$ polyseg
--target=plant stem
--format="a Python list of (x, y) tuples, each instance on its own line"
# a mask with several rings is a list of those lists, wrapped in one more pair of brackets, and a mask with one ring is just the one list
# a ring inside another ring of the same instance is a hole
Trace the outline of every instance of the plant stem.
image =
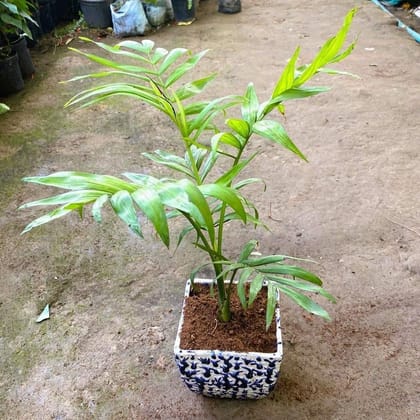
[(230, 300), (227, 296), (223, 302), (220, 308), (218, 316), (220, 321), (223, 322), (229, 322), (231, 319)]
[(200, 176), (199, 171), (196, 165), (196, 163), (194, 159), (193, 154), (191, 150), (191, 146), (190, 139), (187, 140), (186, 141), (184, 137), (184, 141), (185, 145), (188, 155), (194, 175), (197, 185), (201, 185), (202, 184), (202, 180)]
[[(222, 272), (223, 268), (216, 264), (213, 264), (214, 266), (217, 278), (217, 283), (219, 302), (219, 311), (218, 315), (221, 322), (229, 322), (231, 318), (230, 300), (232, 284), (237, 270), (233, 272), (227, 289), (225, 286), (225, 280), (224, 276), (217, 277)], [(223, 237), (224, 219), (226, 211), (226, 203), (223, 203), (220, 211), (217, 244), (217, 254), (223, 255), (222, 243), (223, 245)], [(247, 137), (242, 148), (238, 152), (231, 167), (237, 165), (246, 146), (249, 140), (250, 136)]]

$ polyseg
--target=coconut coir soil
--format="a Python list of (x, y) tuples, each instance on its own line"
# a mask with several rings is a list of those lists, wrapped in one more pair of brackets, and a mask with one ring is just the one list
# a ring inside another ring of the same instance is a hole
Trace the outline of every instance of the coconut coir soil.
[(261, 292), (250, 308), (244, 311), (239, 301), (236, 290), (232, 290), (232, 300), (231, 304), (232, 318), (230, 322), (226, 323), (220, 322), (217, 317), (217, 297), (210, 294), (209, 286), (195, 285), (193, 294), (186, 299), (184, 311), (184, 320), (181, 335), (181, 349), (212, 349), (236, 351), (242, 352), (253, 351), (271, 353), (276, 351), (276, 333), (274, 319), (267, 332), (265, 328), (266, 294)]

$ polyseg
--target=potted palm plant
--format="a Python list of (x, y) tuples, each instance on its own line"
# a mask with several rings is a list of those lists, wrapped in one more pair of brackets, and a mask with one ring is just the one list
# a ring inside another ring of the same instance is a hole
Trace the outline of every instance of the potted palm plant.
[[(53, 210), (27, 224), (25, 232), (75, 211), (80, 213), (90, 203), (93, 218), (100, 223), (102, 207), (108, 203), (119, 218), (137, 235), (143, 237), (139, 214), (149, 219), (161, 241), (170, 247), (169, 221), (174, 218), (184, 219), (186, 226), (179, 234), (178, 243), (190, 236), (194, 245), (207, 255), (208, 262), (192, 270), (187, 283), (183, 311), (175, 344), (175, 356), (182, 378), (191, 390), (210, 396), (237, 398), (262, 398), (272, 390), (278, 377), (282, 351), (278, 300), (280, 295), (287, 297), (311, 313), (329, 320), (328, 312), (306, 294), (317, 294), (334, 303), (334, 297), (326, 291), (320, 278), (283, 255), (258, 255), (256, 240), (232, 249), (239, 252), (234, 257), (226, 241), (226, 226), (236, 223), (264, 226), (256, 206), (245, 192), (248, 186), (262, 180), (242, 177), (243, 171), (251, 164), (257, 153), (249, 154), (249, 147), (254, 137), (258, 136), (290, 151), (302, 160), (307, 159), (290, 138), (276, 116), (284, 114), (286, 101), (310, 97), (326, 91), (325, 87), (310, 87), (306, 84), (315, 75), (321, 72), (332, 74), (341, 72), (326, 67), (347, 57), (354, 48), (354, 42), (343, 48), (355, 11), (351, 9), (336, 35), (328, 39), (310, 63), (302, 66), (297, 65), (300, 49), (296, 49), (274, 86), (271, 95), (264, 101), (260, 101), (251, 82), (243, 95), (230, 95), (209, 100), (193, 101), (194, 97), (205, 89), (214, 78), (214, 74), (180, 83), (196, 66), (207, 51), (194, 54), (182, 47), (169, 51), (156, 47), (150, 39), (139, 42), (127, 40), (111, 46), (84, 38), (88, 42), (95, 44), (107, 57), (72, 49), (77, 53), (109, 69), (73, 78), (73, 82), (91, 78), (116, 77), (116, 81), (97, 85), (82, 91), (69, 100), (65, 106), (84, 108), (115, 96), (126, 96), (147, 103), (166, 115), (179, 131), (182, 154), (161, 150), (143, 154), (146, 158), (174, 173), (174, 177), (162, 177), (136, 173), (123, 173), (124, 179), (109, 175), (79, 172), (59, 172), (46, 176), (26, 177), (24, 181), (69, 190), (64, 193), (25, 204), (20, 208), (39, 206), (56, 206)], [(238, 301), (240, 314), (250, 313), (258, 301), (266, 311), (257, 310), (245, 328), (249, 328), (262, 316), (262, 334), (270, 334), (268, 349), (252, 349), (225, 348), (224, 343), (211, 347), (198, 348), (187, 341), (198, 331), (183, 336), (190, 304), (201, 296), (207, 299), (203, 311), (208, 307), (214, 312), (215, 325), (211, 325), (211, 330), (233, 330), (232, 324), (242, 316), (233, 311), (232, 302)], [(198, 273), (208, 266), (212, 268), (213, 275), (211, 280), (197, 280)], [(223, 125), (218, 123), (218, 117), (234, 110), (236, 117), (227, 117)], [(134, 64), (125, 64), (132, 58)]]

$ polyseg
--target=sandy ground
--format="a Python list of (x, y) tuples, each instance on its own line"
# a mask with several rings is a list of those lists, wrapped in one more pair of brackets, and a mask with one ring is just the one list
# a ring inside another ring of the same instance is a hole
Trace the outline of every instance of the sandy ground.
[[(288, 105), (285, 126), (311, 162), (307, 164), (257, 139), (254, 147), (262, 152), (250, 171), (251, 177), (266, 172), (267, 192), (255, 189), (256, 202), (261, 204), (261, 214), (273, 232), (240, 230), (230, 231), (234, 253), (236, 244), (257, 235), (263, 252), (310, 257), (319, 263), (313, 269), (323, 277), (328, 288), (340, 301), (328, 307), (334, 321), (327, 323), (309, 316), (283, 299), (282, 310), (285, 353), (281, 378), (273, 394), (265, 400), (243, 402), (207, 399), (190, 393), (180, 381), (173, 361), (172, 350), (187, 272), (202, 258), (187, 242), (176, 252), (166, 250), (149, 233), (145, 242), (134, 237), (110, 213), (99, 227), (88, 218), (82, 221), (75, 215), (20, 237), (21, 229), (39, 212), (15, 211), (24, 202), (47, 195), (47, 190), (23, 184), (18, 180), (25, 175), (47, 174), (57, 170), (76, 169), (118, 174), (124, 171), (154, 171), (152, 165), (139, 154), (174, 143), (175, 130), (146, 106), (118, 101), (80, 112), (63, 111), (62, 104), (81, 87), (57, 83), (87, 70), (87, 63), (64, 48), (33, 53), (38, 72), (22, 93), (8, 99), (14, 111), (0, 118), (0, 189), (2, 194), (0, 220), (0, 419), (414, 419), (420, 416), (418, 388), (418, 320), (420, 260), (419, 152), (420, 48), (370, 1), (358, 1), (359, 11), (351, 34), (360, 37), (356, 51), (339, 68), (359, 74), (360, 78), (320, 76), (319, 83), (335, 87), (331, 93)], [(297, 44), (302, 46), (302, 60), (306, 62), (339, 26), (353, 0), (296, 2), (289, 0), (243, 1), (243, 13), (230, 16), (217, 14), (215, 0), (202, 1), (197, 22), (188, 27), (168, 26), (149, 37), (165, 48), (185, 46), (194, 50), (212, 49), (200, 67), (203, 73), (216, 70), (221, 74), (212, 87), (214, 95), (243, 92), (248, 82), (253, 80), (261, 97), (267, 94)], [(51, 305), (51, 319), (37, 325), (34, 321), (47, 302)]]

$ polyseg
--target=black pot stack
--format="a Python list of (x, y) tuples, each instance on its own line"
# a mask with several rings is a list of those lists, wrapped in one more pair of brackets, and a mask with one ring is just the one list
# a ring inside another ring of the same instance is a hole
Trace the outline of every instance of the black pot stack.
[(7, 56), (3, 56), (0, 60), (0, 97), (8, 95), (22, 90), (24, 86), (24, 79), (31, 78), (35, 71), (29, 50), (27, 46), (27, 41), (25, 35), (9, 38), (9, 46), (3, 46), (3, 52), (7, 50)]
[(30, 21), (27, 22), (32, 35), (32, 39), (23, 35), (9, 39), (11, 52), (7, 57), (0, 59), (0, 98), (22, 90), (24, 87), (24, 80), (32, 77), (35, 71), (30, 52), (28, 48), (33, 48), (41, 37), (45, 34), (52, 32), (57, 25), (62, 22), (68, 22), (78, 18), (80, 9), (79, 0), (37, 0), (34, 4), (31, 15), (37, 25)]

